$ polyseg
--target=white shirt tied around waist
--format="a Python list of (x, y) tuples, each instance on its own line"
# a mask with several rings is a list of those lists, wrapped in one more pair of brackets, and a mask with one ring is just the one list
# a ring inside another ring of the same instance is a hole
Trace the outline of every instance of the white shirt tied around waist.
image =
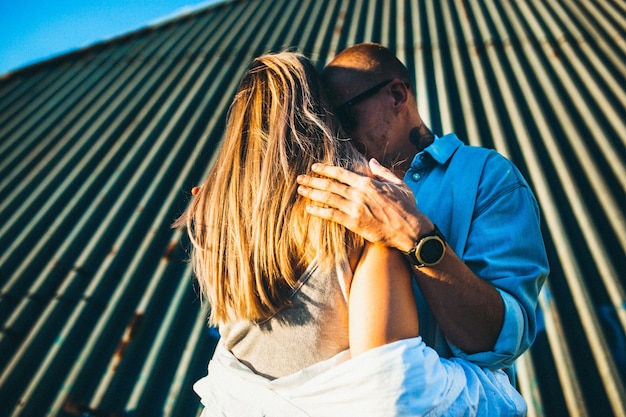
[(347, 351), (287, 376), (272, 380), (256, 374), (239, 361), (219, 343), (208, 368), (208, 374), (193, 386), (205, 407), (202, 417), (258, 417), (262, 416), (283, 417), (351, 417), (356, 415), (366, 417), (449, 416), (523, 416), (526, 412), (526, 403), (510, 383), (504, 372), (486, 370), (466, 361), (455, 359), (442, 359), (418, 337), (400, 341), (373, 349), (351, 359)]

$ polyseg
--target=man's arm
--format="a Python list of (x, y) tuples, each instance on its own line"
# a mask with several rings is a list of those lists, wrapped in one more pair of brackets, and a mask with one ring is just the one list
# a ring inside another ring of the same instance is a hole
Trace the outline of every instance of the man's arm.
[[(383, 244), (407, 252), (413, 247), (418, 236), (431, 231), (434, 227), (431, 221), (417, 209), (415, 198), (409, 187), (400, 179), (373, 160), (369, 164), (375, 178), (363, 176), (341, 168), (319, 164), (314, 165), (313, 171), (325, 178), (302, 175), (298, 179), (300, 194), (321, 205), (308, 205), (307, 210), (313, 215), (339, 223), (373, 243)], [(504, 317), (504, 308), (502, 298), (494, 286), (475, 275), (449, 247), (442, 262), (433, 267), (414, 268), (415, 275), (429, 306), (446, 337), (456, 346), (468, 353), (491, 351), (500, 333)]]

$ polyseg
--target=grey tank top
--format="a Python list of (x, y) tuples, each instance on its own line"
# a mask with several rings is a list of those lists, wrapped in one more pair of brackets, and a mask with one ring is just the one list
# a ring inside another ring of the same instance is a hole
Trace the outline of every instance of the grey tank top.
[(333, 271), (323, 271), (315, 264), (311, 264), (300, 279), (292, 297), (292, 303), (265, 321), (261, 322), (240, 321), (220, 327), (222, 342), (234, 355), (254, 372), (272, 379), (288, 375), (320, 361), (327, 359), (344, 350), (349, 349), (348, 328), (348, 303), (347, 296), (352, 278), (352, 273), (348, 265), (339, 266)]

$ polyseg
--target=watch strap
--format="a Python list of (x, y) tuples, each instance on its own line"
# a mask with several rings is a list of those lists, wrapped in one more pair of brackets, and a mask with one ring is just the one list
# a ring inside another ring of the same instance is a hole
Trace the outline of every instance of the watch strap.
[[(411, 264), (419, 268), (426, 266), (434, 266), (441, 262), (446, 252), (446, 242), (445, 238), (436, 225), (434, 225), (434, 229), (430, 232), (419, 236), (413, 248), (408, 252), (403, 252), (405, 256)], [(422, 251), (426, 245), (431, 245), (433, 244), (439, 245), (440, 249), (440, 253), (436, 253), (436, 258), (431, 260), (424, 260)]]

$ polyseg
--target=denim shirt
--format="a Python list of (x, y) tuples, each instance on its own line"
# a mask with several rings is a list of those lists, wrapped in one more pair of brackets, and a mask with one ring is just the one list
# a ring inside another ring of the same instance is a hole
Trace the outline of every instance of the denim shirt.
[[(533, 343), (536, 332), (536, 319), (535, 312), (539, 292), (549, 272), (548, 262), (540, 227), (540, 216), (537, 202), (525, 179), (513, 164), (497, 152), (484, 148), (464, 145), (453, 133), (436, 139), (429, 147), (417, 154), (405, 176), (405, 180), (415, 195), (418, 207), (441, 230), (451, 248), (476, 275), (492, 284), (502, 296), (505, 309), (503, 327), (492, 351), (468, 354), (452, 344), (444, 336), (417, 285), (413, 285), (419, 313), (420, 333), (426, 343), (433, 348), (443, 357), (458, 357), (492, 369), (511, 367), (516, 359)], [(514, 378), (514, 368), (509, 368), (509, 376)]]

